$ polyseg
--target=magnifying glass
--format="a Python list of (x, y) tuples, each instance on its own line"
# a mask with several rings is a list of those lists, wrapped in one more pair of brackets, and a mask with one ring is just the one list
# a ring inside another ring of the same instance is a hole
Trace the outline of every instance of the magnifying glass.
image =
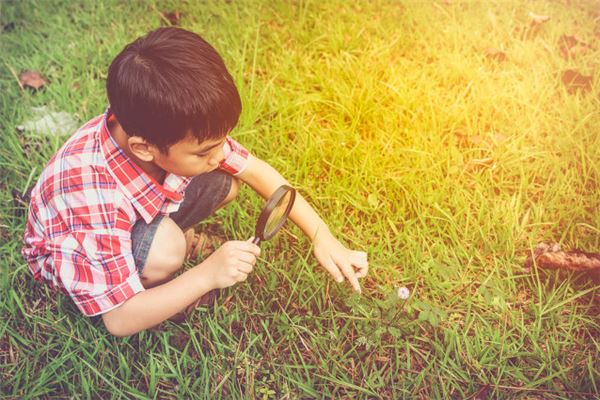
[(283, 185), (278, 188), (268, 200), (262, 210), (257, 222), (255, 236), (253, 243), (258, 245), (262, 241), (271, 239), (281, 228), (285, 223), (294, 203), (296, 195), (296, 190), (288, 185)]

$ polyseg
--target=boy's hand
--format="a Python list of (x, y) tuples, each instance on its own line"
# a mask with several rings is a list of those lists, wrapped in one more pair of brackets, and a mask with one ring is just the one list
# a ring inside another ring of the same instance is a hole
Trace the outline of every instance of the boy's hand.
[(252, 243), (252, 237), (247, 241), (230, 241), (226, 242), (218, 249), (213, 253), (201, 264), (203, 269), (207, 268), (211, 278), (212, 278), (214, 287), (219, 288), (225, 288), (246, 280), (256, 262), (256, 257), (260, 255), (260, 248), (256, 245)]
[(334, 278), (338, 282), (342, 282), (345, 276), (349, 281), (356, 292), (361, 293), (360, 285), (358, 279), (366, 276), (368, 272), (368, 267), (367, 254), (364, 252), (351, 250), (342, 245), (331, 233), (327, 232), (318, 236), (314, 243), (314, 253), (320, 263)]

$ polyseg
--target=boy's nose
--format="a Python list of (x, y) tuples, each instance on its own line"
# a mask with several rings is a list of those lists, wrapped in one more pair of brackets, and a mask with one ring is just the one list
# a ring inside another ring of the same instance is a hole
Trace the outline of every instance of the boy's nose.
[(212, 161), (213, 165), (219, 165), (225, 158), (224, 150), (221, 147), (212, 158)]

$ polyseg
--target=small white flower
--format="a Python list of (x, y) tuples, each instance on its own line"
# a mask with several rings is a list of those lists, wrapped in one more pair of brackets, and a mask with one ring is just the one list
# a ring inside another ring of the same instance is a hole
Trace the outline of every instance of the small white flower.
[(410, 290), (406, 287), (399, 287), (398, 290), (398, 297), (403, 300), (405, 300), (409, 298), (410, 294)]

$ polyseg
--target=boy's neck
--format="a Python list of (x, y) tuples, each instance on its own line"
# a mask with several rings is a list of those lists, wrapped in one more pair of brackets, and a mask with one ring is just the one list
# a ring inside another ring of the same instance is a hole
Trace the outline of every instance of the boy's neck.
[(145, 172), (159, 183), (162, 184), (166, 175), (165, 171), (152, 162), (143, 161), (133, 154), (129, 146), (128, 141), (129, 136), (122, 128), (118, 121), (114, 119), (110, 119), (107, 124), (109, 131), (109, 133), (119, 146), (131, 160), (132, 160)]

